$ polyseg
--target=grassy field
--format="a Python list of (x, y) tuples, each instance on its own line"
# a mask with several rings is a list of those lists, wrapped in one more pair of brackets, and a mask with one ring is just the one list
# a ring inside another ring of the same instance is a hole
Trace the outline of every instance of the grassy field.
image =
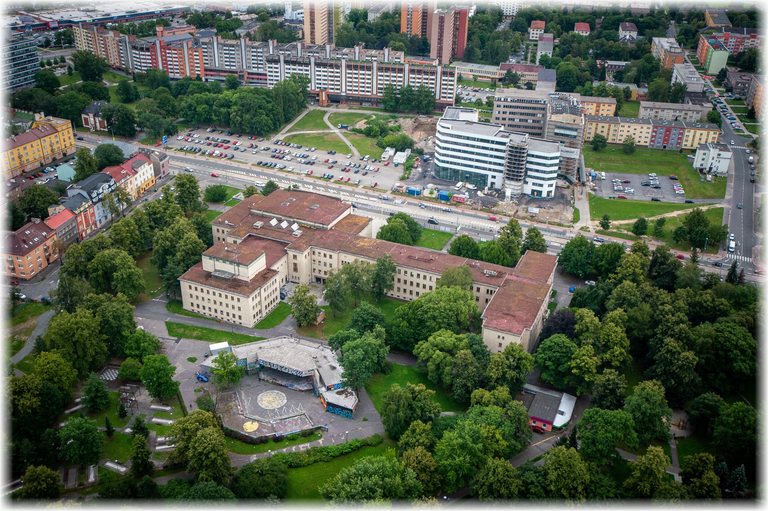
[(131, 435), (115, 432), (113, 438), (109, 438), (104, 435), (104, 444), (103, 451), (104, 457), (110, 460), (116, 460), (124, 463), (129, 460), (133, 440), (133, 436)]
[(617, 443), (616, 447), (630, 453), (640, 456), (645, 455), (649, 446), (653, 446), (662, 447), (666, 455), (671, 459), (671, 448), (668, 442), (660, 442), (655, 440), (649, 443), (639, 443), (637, 448), (633, 449), (628, 446), (622, 442)]
[(218, 321), (211, 318), (190, 312), (184, 309), (183, 308), (183, 302), (175, 299), (170, 299), (166, 304), (166, 309), (170, 312), (181, 315), (209, 320), (214, 321)]
[[(325, 306), (321, 307), (326, 311), (326, 317), (321, 325), (300, 327), (297, 330), (299, 334), (310, 337), (327, 340), (328, 337), (345, 328), (350, 320), (352, 311), (355, 310), (351, 301), (349, 306), (343, 312), (339, 312), (335, 318), (329, 307)], [(382, 298), (378, 305), (371, 299), (364, 299), (378, 307), (384, 314), (388, 322), (391, 321), (397, 308), (405, 303), (388, 298)]]
[(151, 263), (151, 259), (153, 252), (149, 250), (140, 255), (136, 260), (136, 266), (141, 269), (145, 285), (145, 291), (139, 297), (138, 302), (146, 302), (160, 295), (162, 291), (162, 280), (157, 266)]
[(153, 416), (158, 418), (165, 419), (175, 419), (182, 418), (183, 414), (180, 403), (177, 397), (173, 397), (166, 401), (158, 402), (153, 402), (153, 404), (159, 404), (165, 406), (169, 406), (173, 409), (169, 412), (163, 411), (154, 411)]
[(386, 438), (380, 445), (373, 447), (364, 447), (359, 450), (328, 462), (319, 462), (306, 467), (289, 469), (288, 474), (289, 479), (288, 490), (284, 500), (320, 500), (319, 488), (333, 478), (344, 468), (351, 466), (356, 461), (364, 457), (373, 456), (382, 456), (388, 448), (396, 448), (396, 442)]
[(223, 202), (225, 203), (231, 199), (236, 194), (243, 191), (242, 189), (229, 186), (225, 185), (222, 185), (226, 187), (227, 194), (225, 199)]
[(687, 169), (694, 169), (688, 161), (686, 154), (671, 151), (649, 150), (638, 149), (632, 154), (626, 154), (622, 152), (620, 147), (609, 146), (599, 152), (595, 152), (590, 145), (585, 145), (583, 151), (586, 167), (592, 168), (596, 171), (612, 172), (634, 174), (642, 174), (655, 173), (660, 176), (668, 176), (672, 174), (682, 177)]
[(311, 110), (298, 121), (288, 132), (305, 131), (329, 130), (329, 126), (324, 122), (323, 118), (327, 111), (325, 110)]
[(431, 229), (423, 229), (421, 236), (417, 241), (416, 245), (422, 247), (437, 250), (442, 250), (454, 234), (449, 232), (444, 232)]
[(749, 125), (745, 125), (745, 127), (750, 133), (758, 135), (761, 134), (761, 133), (763, 129), (761, 125), (755, 124), (747, 124)]
[(264, 340), (264, 337), (259, 337), (225, 331), (187, 325), (166, 321), (165, 323), (170, 337), (179, 337), (204, 341), (211, 343), (227, 342), (231, 345), (238, 345), (256, 341)]
[(597, 234), (605, 235), (619, 238), (634, 242), (634, 241), (638, 241), (639, 237), (634, 235), (627, 232), (621, 232), (613, 230), (608, 231), (600, 229), (596, 229), (595, 232)]
[(749, 110), (749, 108), (745, 106), (742, 107), (734, 106), (730, 108), (734, 113), (739, 114), (747, 114)]
[(358, 134), (348, 134), (346, 137), (353, 146), (357, 149), (361, 156), (370, 155), (371, 158), (380, 159), (384, 150), (376, 145), (376, 139), (371, 138)]
[(291, 313), (291, 308), (289, 304), (285, 302), (280, 302), (278, 305), (268, 316), (261, 320), (258, 324), (253, 327), (256, 329), (268, 329), (277, 326), (285, 320)]
[(639, 113), (640, 103), (639, 101), (632, 102), (626, 101), (622, 107), (620, 114), (621, 117), (637, 118)]
[(105, 410), (97, 413), (88, 413), (87, 416), (91, 419), (95, 420), (98, 426), (105, 427), (105, 418), (108, 417), (113, 427), (117, 428), (124, 427), (127, 423), (130, 417), (128, 415), (124, 420), (118, 417), (116, 412), (119, 400), (120, 394), (119, 392), (109, 392), (109, 404)]
[(65, 74), (58, 77), (61, 86), (65, 86), (82, 80), (82, 79), (78, 71), (74, 71), (72, 75)]
[[(663, 236), (654, 238), (665, 243), (671, 248), (675, 250), (690, 251), (692, 247), (689, 241), (684, 241), (680, 243), (676, 243), (672, 237), (672, 233), (677, 227), (681, 226), (686, 214), (682, 214), (672, 217), (666, 217)], [(704, 211), (705, 216), (709, 219), (711, 225), (721, 225), (723, 218), (724, 208), (712, 208)], [(705, 252), (709, 253), (717, 253), (719, 247), (710, 245)], [(652, 234), (656, 221), (649, 220), (648, 234)], [(626, 224), (621, 224), (624, 229), (631, 229), (631, 223)], [(612, 231), (609, 235), (616, 235)]]
[(306, 134), (288, 135), (283, 140), (289, 143), (299, 144), (305, 147), (315, 147), (319, 150), (325, 151), (334, 150), (340, 153), (348, 154), (349, 147), (334, 133)]
[(432, 399), (441, 405), (441, 411), (467, 411), (467, 406), (459, 403), (454, 400), (445, 389), (431, 382), (428, 378), (426, 373), (415, 367), (393, 364), (393, 373), (386, 375), (377, 373), (365, 387), (375, 407), (381, 414), (383, 410), (383, 396), (390, 389), (393, 384), (398, 384), (404, 388), (408, 382), (414, 385), (421, 383), (425, 385), (428, 389), (435, 391)]
[(29, 302), (15, 314), (11, 317), (11, 326), (16, 326), (26, 322), (32, 318), (38, 316), (51, 309), (51, 306), (35, 302)]
[(712, 440), (710, 436), (703, 433), (698, 432), (695, 434), (686, 438), (677, 439), (677, 447), (678, 459), (681, 469), (684, 469), (686, 465), (685, 458), (696, 454), (705, 452), (715, 455), (716, 451), (715, 447), (712, 444)]
[(274, 451), (285, 448), (300, 445), (318, 440), (322, 437), (321, 433), (315, 433), (307, 437), (300, 437), (294, 440), (286, 440), (276, 443), (271, 441), (266, 443), (258, 444), (248, 444), (239, 440), (234, 439), (230, 437), (225, 437), (226, 445), (229, 452), (237, 454), (248, 455), (264, 453), (270, 450)]
[(150, 423), (146, 425), (148, 429), (157, 433), (157, 436), (165, 436), (169, 434), (171, 430), (171, 426)]
[(590, 214), (592, 220), (600, 220), (607, 213), (612, 221), (633, 220), (642, 217), (646, 218), (676, 211), (686, 210), (705, 205), (706, 204), (685, 204), (627, 200), (610, 199), (606, 199), (589, 194)]
[(745, 100), (725, 99), (725, 103), (729, 105), (741, 106), (745, 105)]
[(479, 88), (484, 88), (496, 89), (497, 86), (487, 81), (477, 80), (471, 80), (463, 79), (457, 81), (457, 85), (464, 85), (468, 87)]
[(222, 212), (208, 209), (210, 210), (205, 210), (205, 214), (208, 221), (211, 222), (215, 219), (220, 215), (222, 214)]
[(102, 76), (103, 79), (116, 84), (122, 79), (126, 79), (130, 80), (130, 78), (112, 71), (106, 71)]
[(338, 124), (346, 124), (350, 126), (354, 125), (360, 121), (366, 119), (370, 117), (369, 115), (354, 113), (347, 112), (345, 113), (332, 113), (328, 119), (330, 123), (334, 126), (338, 126)]

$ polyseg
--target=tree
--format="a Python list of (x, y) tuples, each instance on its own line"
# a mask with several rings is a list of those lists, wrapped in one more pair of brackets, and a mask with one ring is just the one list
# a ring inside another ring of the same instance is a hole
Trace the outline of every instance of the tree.
[(405, 225), (402, 221), (396, 221), (394, 222), (390, 222), (382, 227), (377, 234), (377, 239), (381, 239), (383, 240), (406, 245), (412, 245), (413, 243), (411, 238)]
[(625, 376), (612, 369), (607, 369), (596, 379), (594, 387), (594, 396), (591, 402), (591, 406), (606, 410), (620, 410), (624, 405), (627, 385)]
[(122, 419), (125, 419), (127, 415), (127, 411), (123, 403), (121, 402), (119, 407), (118, 410), (118, 417)]
[(737, 281), (738, 277), (738, 261), (734, 260), (729, 269), (725, 278), (725, 282), (735, 285)]
[(26, 220), (26, 216), (15, 202), (7, 201), (7, 215), (11, 220), (11, 230), (14, 231), (19, 230), (25, 224)]
[(132, 357), (142, 362), (148, 355), (156, 355), (161, 346), (159, 339), (155, 335), (143, 330), (138, 329), (125, 339), (123, 350), (128, 357)]
[(121, 79), (118, 83), (116, 94), (122, 103), (132, 103), (140, 97), (137, 87), (129, 82), (127, 79)]
[(44, 381), (48, 381), (61, 391), (63, 397), (68, 401), (74, 386), (78, 380), (78, 374), (74, 367), (58, 353), (44, 351), (33, 359), (32, 372)]
[(146, 75), (144, 81), (145, 85), (153, 91), (161, 87), (165, 87), (165, 88), (170, 90), (171, 86), (170, 79), (167, 73), (163, 70), (153, 68), (146, 71)]
[(515, 500), (522, 491), (523, 485), (516, 470), (507, 459), (490, 458), (472, 481), (471, 486), (472, 494), (477, 496), (481, 501), (504, 501)]
[(97, 82), (101, 82), (103, 73), (109, 69), (109, 65), (105, 59), (85, 50), (77, 50), (69, 57), (74, 65), (74, 69), (79, 72), (83, 81)]
[(708, 123), (712, 123), (718, 125), (716, 126), (721, 127), (722, 123), (722, 118), (719, 112), (718, 111), (713, 109), (713, 110), (708, 111), (706, 119)]
[(384, 456), (370, 456), (359, 459), (352, 466), (344, 468), (336, 476), (323, 486), (319, 488), (320, 495), (329, 501), (330, 505), (374, 503), (379, 505), (407, 499), (412, 500), (422, 495), (424, 489), (413, 471), (405, 468), (396, 458), (393, 450), (389, 450)]
[(488, 242), (481, 248), (481, 259), (486, 262), (503, 266), (514, 267), (515, 264), (510, 256), (504, 249), (503, 245), (499, 242), (493, 240)]
[(83, 395), (81, 403), (87, 408), (89, 412), (99, 412), (105, 409), (109, 404), (109, 392), (108, 392), (104, 381), (95, 373), (91, 372), (83, 390)]
[(81, 417), (71, 417), (59, 432), (61, 443), (60, 457), (73, 464), (80, 465), (92, 465), (97, 463), (101, 459), (102, 449), (102, 437), (96, 426), (96, 422), (90, 419)]
[(625, 399), (625, 410), (631, 414), (635, 424), (635, 430), (638, 435), (638, 441), (645, 442), (655, 439), (666, 441), (669, 435), (669, 424), (671, 420), (672, 412), (668, 406), (665, 397), (665, 388), (656, 380), (646, 380), (636, 386), (633, 394)]
[(26, 500), (54, 500), (59, 499), (60, 495), (59, 481), (60, 477), (58, 472), (45, 466), (30, 466), (27, 468), (23, 478), (24, 485), (21, 491), (21, 497)]
[(56, 352), (71, 364), (82, 379), (90, 372), (99, 369), (106, 360), (107, 352), (105, 337), (100, 331), (99, 321), (94, 316), (92, 312), (79, 307), (73, 314), (63, 311), (53, 317), (43, 338), (51, 350)]
[(452, 384), (451, 388), (455, 399), (460, 402), (469, 403), (473, 392), (483, 384), (481, 367), (470, 350), (461, 350), (456, 355), (455, 362), (451, 371)]
[(433, 400), (434, 391), (428, 389), (422, 384), (413, 385), (407, 382), (406, 387), (402, 388), (397, 384), (393, 384), (383, 397), (383, 411), (381, 415), (383, 424), (388, 435), (396, 441), (407, 430), (412, 423), (418, 420), (424, 423), (428, 422), (440, 413), (440, 405)]
[(345, 265), (341, 268), (340, 272), (348, 285), (350, 294), (354, 301), (354, 306), (357, 307), (358, 303), (362, 296), (368, 293), (370, 289), (370, 284), (374, 268), (368, 264), (357, 259), (350, 264)]
[(345, 343), (342, 347), (339, 362), (344, 370), (342, 375), (347, 385), (357, 390), (370, 381), (374, 372), (380, 372), (385, 362), (389, 349), (384, 342), (384, 329), (377, 325), (373, 331), (366, 332), (359, 338)]
[(224, 436), (220, 428), (216, 427), (207, 427), (200, 430), (189, 442), (187, 472), (195, 472), (197, 480), (203, 482), (212, 481), (218, 484), (223, 485), (228, 483), (232, 470)]
[(628, 135), (622, 143), (622, 151), (626, 154), (633, 154), (636, 150), (634, 137), (632, 135)]
[(593, 462), (599, 465), (603, 465), (615, 458), (618, 453), (615, 448), (616, 442), (623, 442), (632, 448), (637, 447), (637, 436), (634, 430), (635, 425), (631, 415), (623, 410), (605, 410), (598, 408), (590, 408), (584, 412), (583, 416), (578, 425), (580, 445), (579, 450), (584, 460)]
[(55, 192), (54, 192), (46, 186), (29, 186), (19, 198), (19, 205), (22, 211), (28, 215), (36, 218), (43, 219), (48, 218), (48, 207), (58, 203), (58, 198)]
[(74, 182), (82, 181), (82, 180), (97, 172), (98, 172), (98, 163), (96, 159), (87, 148), (81, 148), (77, 150), (76, 155), (77, 160), (75, 164), (75, 175)]
[(717, 393), (709, 392), (700, 395), (694, 399), (690, 407), (690, 414), (689, 412), (690, 421), (704, 432), (708, 431), (711, 424), (720, 416), (722, 408), (726, 405), (724, 401)]
[(367, 302), (361, 302), (360, 306), (352, 312), (349, 323), (347, 327), (348, 330), (354, 330), (361, 334), (374, 331), (377, 326), (386, 327), (386, 318), (384, 314), (381, 310)]
[(179, 388), (179, 382), (172, 380), (177, 367), (171, 365), (168, 359), (165, 355), (149, 355), (143, 358), (143, 366), (141, 372), (141, 379), (151, 397), (162, 399), (166, 399), (176, 395)]
[(130, 108), (122, 104), (114, 106), (106, 106), (102, 108), (101, 112), (102, 118), (106, 121), (108, 129), (114, 134), (126, 137), (133, 137), (136, 133), (137, 120), (134, 111)]
[(527, 230), (522, 246), (522, 251), (523, 255), (526, 251), (530, 250), (535, 252), (546, 253), (547, 249), (547, 244), (541, 232), (535, 227), (531, 227)]
[(545, 460), (541, 470), (544, 476), (545, 486), (551, 497), (564, 500), (568, 503), (579, 502), (584, 502), (586, 497), (586, 488), (590, 481), (590, 477), (587, 463), (582, 460), (576, 449), (561, 446), (551, 449), (545, 456)]
[(137, 268), (135, 260), (128, 254), (120, 250), (110, 249), (97, 254), (88, 265), (89, 277), (89, 282), (96, 293), (112, 292), (117, 293), (123, 293), (130, 302), (134, 302), (145, 287), (141, 270)]
[(205, 482), (197, 482), (182, 495), (178, 500), (189, 505), (198, 505), (193, 503), (198, 502), (208, 504), (214, 502), (236, 501), (237, 499), (233, 492), (229, 489), (213, 481), (207, 481)]
[(98, 160), (98, 170), (100, 171), (109, 166), (120, 165), (125, 159), (122, 150), (115, 145), (110, 143), (101, 143), (94, 149), (93, 156)]
[(220, 352), (214, 361), (214, 366), (211, 370), (214, 381), (221, 389), (226, 389), (233, 385), (238, 386), (240, 380), (244, 375), (244, 371), (237, 363), (237, 357), (233, 352)]
[(696, 371), (696, 366), (698, 359), (693, 351), (685, 350), (681, 342), (671, 338), (667, 338), (662, 341), (661, 347), (654, 356), (655, 364), (646, 371), (646, 377), (659, 381), (665, 388), (670, 389), (667, 395), (668, 399), (673, 406), (681, 406), (694, 395), (700, 384), (700, 379)]
[(242, 466), (233, 476), (231, 487), (232, 492), (240, 499), (265, 499), (272, 496), (282, 499), (287, 492), (289, 482), (287, 466), (271, 458), (261, 458)]
[(714, 421), (713, 434), (713, 441), (721, 457), (732, 466), (747, 461), (750, 465), (755, 456), (755, 447), (757, 439), (756, 416), (755, 410), (742, 401), (722, 407), (720, 416)]
[(673, 239), (676, 243), (680, 243), (688, 238), (688, 231), (686, 227), (681, 225), (676, 228), (673, 232)]
[(227, 196), (227, 188), (223, 185), (214, 185), (206, 187), (203, 200), (207, 202), (212, 202), (219, 203), (224, 202)]
[(646, 234), (648, 229), (648, 223), (645, 218), (641, 217), (634, 222), (632, 229), (633, 234), (637, 236), (642, 236)]
[(493, 431), (471, 421), (461, 421), (455, 427), (444, 432), (442, 438), (436, 443), (434, 455), (440, 474), (445, 482), (445, 491), (451, 492), (469, 483), (473, 477), (486, 461), (488, 453), (484, 450), (486, 438), (486, 434)]
[(559, 261), (564, 271), (582, 278), (589, 273), (589, 264), (591, 260), (591, 256), (595, 248), (594, 244), (581, 234), (567, 242), (560, 253)]
[(681, 82), (677, 82), (672, 85), (670, 92), (669, 99), (670, 103), (681, 103), (684, 98), (687, 91), (687, 86)]
[(139, 499), (148, 500), (160, 500), (162, 497), (158, 485), (149, 475), (145, 475), (142, 479), (137, 488), (137, 493), (136, 497)]
[(314, 324), (318, 316), (322, 310), (317, 303), (317, 297), (311, 293), (309, 286), (305, 285), (298, 285), (295, 289), (293, 294), (287, 300), (291, 308), (291, 313), (297, 324), (300, 327)]
[(457, 267), (450, 267), (444, 268), (440, 278), (436, 281), (436, 287), (446, 287), (457, 286), (465, 290), (470, 290), (474, 281), (471, 269), (467, 265), (462, 265)]
[(662, 78), (658, 78), (649, 84), (647, 97), (648, 101), (661, 102), (669, 102), (671, 88), (670, 83)]
[(452, 242), (448, 250), (448, 253), (455, 256), (468, 258), (471, 259), (479, 259), (480, 250), (476, 242), (469, 235), (462, 235), (455, 238)]
[(390, 254), (385, 254), (384, 256), (377, 258), (373, 272), (370, 276), (370, 291), (377, 303), (389, 292), (394, 288), (396, 270), (396, 266), (392, 259)]
[(571, 372), (570, 364), (573, 357), (578, 349), (578, 346), (570, 339), (562, 334), (556, 334), (544, 340), (539, 346), (535, 355), (535, 365), (541, 369), (541, 377), (542, 381), (549, 383), (558, 388), (565, 388), (567, 385), (567, 380)]
[(52, 95), (61, 85), (58, 77), (52, 71), (41, 70), (34, 74), (35, 87), (43, 90)]
[(154, 470), (154, 465), (151, 459), (152, 452), (147, 446), (147, 437), (137, 434), (133, 438), (132, 446), (130, 456), (131, 464), (131, 473), (135, 476), (141, 476), (150, 474)]
[(595, 134), (591, 142), (592, 147), (595, 152), (600, 151), (607, 147), (607, 141), (606, 137), (600, 134)]
[(269, 195), (276, 190), (280, 188), (279, 187), (274, 181), (270, 180), (264, 185), (266, 186), (262, 187), (261, 193), (264, 197)]
[(412, 449), (406, 450), (402, 453), (401, 460), (404, 469), (413, 471), (422, 486), (424, 495), (433, 495), (439, 490), (441, 483), (437, 465), (431, 452), (427, 451), (423, 446), (417, 446)]
[(624, 486), (629, 490), (632, 495), (636, 497), (647, 498), (654, 494), (656, 491), (666, 485), (667, 476), (666, 471), (667, 467), (671, 465), (671, 461), (666, 455), (661, 447), (655, 446), (649, 446), (645, 454), (640, 456), (634, 461), (630, 461), (631, 476), (624, 482)]
[(534, 362), (534, 357), (525, 351), (521, 344), (515, 343), (511, 343), (500, 353), (493, 353), (485, 370), (486, 376), (489, 383), (497, 387), (502, 386), (514, 390), (521, 389), (526, 380), (528, 373), (533, 372)]
[(404, 223), (406, 229), (411, 239), (411, 244), (415, 244), (420, 238), (423, 229), (412, 217), (405, 213), (399, 212), (392, 216), (386, 221), (389, 223), (400, 221)]
[(667, 219), (662, 217), (655, 220), (654, 224), (653, 235), (654, 237), (659, 238), (663, 237), (664, 233), (664, 227)]
[(176, 100), (171, 93), (168, 87), (163, 86), (156, 89), (152, 92), (152, 98), (165, 117), (175, 118), (178, 109)]
[(331, 270), (327, 276), (323, 288), (323, 292), (324, 298), (333, 312), (334, 319), (338, 312), (346, 309), (348, 305), (350, 297), (350, 289), (347, 281), (339, 270)]
[(225, 78), (225, 86), (227, 90), (233, 90), (237, 89), (240, 85), (240, 80), (236, 75), (232, 74), (227, 74)]
[(720, 479), (715, 473), (715, 457), (711, 454), (706, 452), (685, 457), (685, 468), (680, 473), (683, 484), (687, 486), (692, 498), (701, 499), (721, 499)]

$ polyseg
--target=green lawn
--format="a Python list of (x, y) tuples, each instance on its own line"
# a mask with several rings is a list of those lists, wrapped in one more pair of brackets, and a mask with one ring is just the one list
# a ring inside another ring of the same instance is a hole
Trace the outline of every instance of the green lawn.
[(589, 194), (590, 214), (592, 220), (599, 220), (607, 213), (612, 221), (629, 220), (633, 220), (642, 217), (647, 218), (671, 212), (691, 209), (708, 204), (695, 204), (663, 203), (645, 201), (606, 199)]
[(294, 440), (286, 440), (276, 443), (272, 441), (260, 444), (248, 444), (230, 437), (225, 437), (227, 450), (232, 453), (245, 455), (249, 455), (268, 452), (270, 450), (274, 451), (296, 445), (300, 445), (318, 440), (322, 437), (322, 433), (315, 433), (307, 437), (300, 437)]
[(169, 406), (173, 409), (169, 412), (163, 411), (154, 411), (153, 416), (158, 418), (175, 420), (183, 417), (183, 413), (181, 407), (181, 405), (177, 397), (173, 397), (165, 402), (156, 403), (154, 402), (151, 404), (159, 404), (163, 406)]
[(619, 238), (634, 242), (634, 241), (638, 241), (639, 237), (634, 235), (627, 232), (622, 232), (615, 230), (610, 230), (608, 231), (600, 229), (596, 229), (595, 232), (597, 234), (605, 235)]
[(130, 78), (119, 74), (113, 71), (106, 71), (102, 76), (102, 78), (112, 83), (118, 84), (120, 80), (125, 79), (131, 80)]
[(30, 374), (32, 369), (32, 364), (34, 360), (34, 355), (30, 354), (22, 359), (22, 360), (13, 366), (21, 371), (26, 374)]
[(158, 267), (151, 262), (153, 251), (149, 250), (140, 255), (136, 260), (136, 266), (141, 269), (145, 285), (145, 291), (139, 297), (138, 302), (146, 302), (160, 295), (162, 291), (162, 281)]
[(280, 302), (276, 308), (266, 317), (260, 321), (257, 325), (254, 326), (255, 329), (269, 329), (277, 326), (285, 320), (291, 313), (291, 308), (289, 304), (285, 302)]
[(165, 321), (169, 336), (200, 340), (212, 343), (227, 342), (231, 345), (238, 345), (256, 341), (264, 340), (265, 338), (236, 333), (224, 330), (218, 330), (181, 324), (173, 322)]
[(468, 407), (455, 401), (444, 388), (431, 382), (428, 378), (426, 373), (415, 367), (393, 364), (393, 372), (388, 375), (378, 373), (374, 375), (371, 381), (365, 385), (366, 390), (372, 401), (375, 407), (381, 414), (383, 410), (383, 396), (390, 389), (393, 384), (398, 384), (404, 388), (408, 382), (414, 385), (421, 383), (425, 385), (428, 389), (435, 391), (433, 398), (441, 407), (441, 411), (466, 411)]
[[(686, 241), (679, 243), (675, 242), (672, 237), (672, 233), (677, 227), (681, 226), (686, 214), (681, 214), (673, 217), (666, 217), (664, 229), (664, 234), (660, 237), (653, 237), (656, 239), (665, 243), (671, 248), (675, 250), (690, 251), (692, 248), (690, 242)], [(724, 209), (719, 207), (709, 209), (704, 211), (705, 216), (709, 219), (711, 225), (722, 225)], [(706, 253), (717, 253), (718, 247), (716, 246), (708, 246)], [(655, 220), (650, 220), (649, 223), (648, 233), (651, 234), (656, 222)], [(624, 229), (631, 229), (631, 224), (623, 224)], [(608, 235), (614, 235), (612, 232)]]
[(105, 458), (113, 461), (116, 460), (123, 463), (129, 461), (133, 439), (132, 435), (115, 432), (113, 438), (108, 438), (104, 433), (104, 442), (103, 453)]
[(739, 114), (746, 114), (749, 112), (749, 108), (745, 106), (742, 107), (734, 106), (730, 108), (734, 113)]
[(58, 77), (61, 86), (69, 85), (77, 82), (82, 79), (78, 71), (74, 71), (72, 75), (65, 74)]
[(431, 229), (423, 229), (421, 236), (417, 241), (416, 245), (422, 247), (437, 250), (442, 250), (454, 234), (449, 232), (444, 232)]
[[(352, 301), (349, 306), (343, 312), (339, 312), (335, 318), (328, 305), (322, 307), (326, 312), (325, 320), (319, 326), (308, 326), (297, 328), (299, 334), (313, 338), (327, 340), (328, 337), (345, 328), (350, 320), (351, 314), (354, 309)], [(371, 298), (364, 299), (379, 308), (385, 315), (387, 321), (391, 321), (397, 308), (404, 304), (403, 302), (384, 297), (377, 305)]]
[(220, 215), (222, 214), (222, 212), (208, 209), (205, 212), (206, 217), (209, 222), (211, 222), (215, 219)]
[(157, 433), (157, 436), (167, 436), (171, 430), (171, 426), (164, 425), (151, 423), (147, 424), (148, 429)]
[(710, 436), (700, 432), (698, 432), (693, 435), (686, 438), (677, 439), (677, 449), (678, 459), (681, 469), (684, 469), (686, 464), (685, 461), (686, 456), (692, 456), (698, 453), (702, 453), (704, 452), (716, 455), (716, 450), (713, 444)]
[(118, 428), (124, 427), (130, 418), (130, 414), (124, 419), (120, 419), (117, 415), (116, 409), (117, 410), (120, 394), (119, 392), (109, 392), (109, 404), (105, 410), (97, 413), (87, 413), (87, 416), (91, 419), (95, 420), (98, 426), (105, 427), (105, 418), (108, 417), (113, 427)]
[(306, 134), (288, 135), (283, 140), (289, 143), (299, 144), (305, 147), (315, 147), (319, 150), (324, 151), (333, 150), (345, 154), (349, 154), (349, 148), (336, 134), (332, 133)]
[(243, 189), (233, 187), (225, 185), (217, 185), (220, 186), (224, 186), (226, 189), (227, 193), (226, 197), (223, 202), (225, 203), (231, 199), (236, 194), (240, 192), (243, 192)]
[(662, 442), (655, 440), (649, 443), (639, 443), (637, 448), (632, 449), (623, 442), (617, 442), (616, 447), (630, 453), (640, 456), (645, 455), (649, 446), (653, 446), (662, 447), (666, 455), (671, 459), (671, 448), (668, 442)]
[(27, 302), (23, 308), (17, 307), (18, 312), (13, 315), (11, 319), (11, 326), (16, 326), (26, 322), (32, 318), (38, 316), (51, 309), (51, 306), (35, 302)]
[(371, 158), (380, 159), (384, 149), (380, 148), (376, 145), (376, 139), (371, 138), (358, 134), (348, 134), (346, 137), (353, 146), (357, 149), (361, 156), (370, 155)]
[(288, 490), (284, 500), (320, 500), (319, 488), (333, 478), (344, 468), (351, 466), (355, 461), (368, 456), (382, 456), (388, 448), (395, 448), (397, 443), (387, 437), (380, 445), (364, 447), (354, 452), (327, 462), (319, 462), (306, 467), (289, 469), (288, 474), (289, 479)]
[(190, 312), (184, 309), (183, 308), (183, 302), (179, 300), (171, 299), (166, 304), (166, 309), (170, 312), (186, 316), (204, 319), (212, 321), (218, 321), (211, 318)]
[(745, 125), (745, 127), (749, 132), (757, 135), (761, 134), (761, 133), (763, 129), (761, 125), (757, 124), (749, 124)]
[(621, 117), (637, 118), (639, 113), (640, 103), (639, 101), (626, 101), (622, 107), (620, 114)]
[(338, 126), (338, 124), (346, 124), (350, 126), (350, 127), (356, 124), (361, 120), (366, 119), (371, 116), (364, 114), (352, 113), (348, 112), (346, 113), (332, 113), (329, 117), (329, 122), (334, 126)]
[(729, 105), (732, 105), (741, 106), (745, 105), (745, 100), (725, 99), (725, 103)]
[(311, 110), (298, 121), (288, 132), (305, 131), (330, 130), (329, 126), (324, 122), (323, 118), (327, 111), (325, 110)]
[(573, 223), (575, 224), (579, 222), (580, 220), (580, 209), (576, 207), (574, 207), (573, 218)]
[(483, 88), (483, 89), (487, 88), (494, 89), (498, 86), (491, 83), (491, 82), (480, 80), (471, 80), (463, 79), (457, 81), (457, 85), (464, 85), (468, 87), (479, 88)]

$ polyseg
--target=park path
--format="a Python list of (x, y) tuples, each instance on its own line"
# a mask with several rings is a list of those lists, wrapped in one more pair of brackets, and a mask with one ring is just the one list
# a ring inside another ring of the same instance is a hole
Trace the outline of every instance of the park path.
[(331, 130), (339, 136), (352, 151), (352, 152), (355, 157), (359, 157), (360, 153), (348, 139), (341, 133), (340, 129), (332, 125), (329, 120), (329, 116), (335, 112), (328, 110), (325, 114), (323, 118), (324, 122), (329, 126)]
[(11, 358), (12, 363), (16, 364), (28, 355), (29, 355), (34, 347), (35, 339), (39, 336), (44, 335), (47, 330), (50, 321), (54, 314), (54, 310), (51, 309), (40, 315), (37, 320), (36, 327), (26, 342), (23, 348)]
[(328, 109), (324, 115), (323, 120), (329, 126), (329, 130), (308, 130), (291, 131), (292, 127), (311, 111), (320, 108), (316, 107), (309, 107), (299, 116), (281, 130), (273, 139), (282, 139), (286, 136), (290, 135), (311, 134), (326, 134), (330, 131), (336, 134), (348, 147), (355, 157), (359, 157), (360, 153), (348, 139), (343, 135), (339, 129), (335, 127), (329, 122), (328, 118), (330, 114), (338, 112), (360, 112), (356, 110), (334, 109)]
[(584, 226), (590, 227), (590, 216), (589, 203), (588, 198), (589, 194), (586, 187), (579, 185), (574, 189), (575, 203), (575, 207), (579, 209), (580, 215), (579, 221), (574, 226), (575, 229), (579, 229)]

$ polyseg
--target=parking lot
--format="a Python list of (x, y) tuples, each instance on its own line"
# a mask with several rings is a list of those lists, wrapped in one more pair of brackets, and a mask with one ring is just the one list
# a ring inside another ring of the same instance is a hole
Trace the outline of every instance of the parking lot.
[[(673, 186), (681, 183), (677, 180), (673, 180), (666, 176), (658, 176), (658, 189), (651, 186), (642, 186), (642, 182), (648, 182), (650, 179), (648, 175), (643, 175), (619, 173), (606, 172), (606, 179), (595, 181), (597, 187), (595, 191), (597, 195), (601, 196), (605, 198), (622, 196), (629, 200), (641, 200), (650, 201), (656, 198), (663, 202), (682, 202), (686, 200), (685, 194), (676, 194)], [(623, 190), (614, 190), (613, 180), (619, 180)], [(633, 189), (633, 192), (627, 192), (627, 188)]]

